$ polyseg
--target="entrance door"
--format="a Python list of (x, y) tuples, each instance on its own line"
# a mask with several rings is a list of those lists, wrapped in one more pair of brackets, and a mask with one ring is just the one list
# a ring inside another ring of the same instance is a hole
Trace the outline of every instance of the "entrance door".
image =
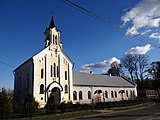
[(58, 87), (56, 87), (52, 89), (51, 92), (50, 96), (53, 98), (55, 104), (59, 104), (61, 99), (61, 95), (60, 90)]

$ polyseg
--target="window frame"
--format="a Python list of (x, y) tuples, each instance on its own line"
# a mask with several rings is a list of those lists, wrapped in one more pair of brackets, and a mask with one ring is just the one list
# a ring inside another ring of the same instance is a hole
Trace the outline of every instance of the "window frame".
[(40, 86), (40, 94), (44, 94), (44, 85), (42, 83)]
[(65, 71), (65, 80), (67, 80), (68, 74), (67, 76), (67, 71)]
[(88, 91), (88, 99), (91, 99), (91, 91)]
[(83, 95), (82, 91), (79, 91), (79, 100), (83, 100)]
[(43, 79), (44, 75), (44, 70), (45, 69), (41, 68), (41, 79)]
[(65, 93), (68, 93), (68, 85), (65, 85), (64, 87)]
[(115, 98), (117, 98), (117, 91), (114, 91)]
[(126, 90), (126, 97), (130, 96), (128, 94), (128, 90)]
[(73, 91), (73, 100), (77, 100), (77, 92), (75, 91)]
[(51, 69), (50, 74), (52, 78), (53, 76), (53, 66), (51, 64)]
[(114, 98), (114, 94), (112, 90), (111, 93), (111, 98)]
[(108, 98), (108, 91), (106, 89), (105, 94), (105, 98)]

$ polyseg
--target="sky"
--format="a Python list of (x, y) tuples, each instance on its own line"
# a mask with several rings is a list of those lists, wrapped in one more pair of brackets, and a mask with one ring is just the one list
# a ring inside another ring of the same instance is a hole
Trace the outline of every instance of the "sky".
[[(159, 30), (160, 26), (160, 0), (120, 0), (122, 1), (114, 0), (74, 0), (75, 3), (81, 6), (106, 20), (110, 21), (114, 24), (112, 25), (102, 22), (71, 7), (58, 0), (0, 0), (0, 87), (4, 86), (7, 88), (13, 89), (14, 85), (14, 79), (13, 70), (28, 59), (43, 49), (45, 45), (44, 42), (45, 37), (43, 33), (49, 25), (52, 15), (58, 29), (61, 30), (61, 42), (63, 42), (63, 48), (65, 52), (71, 59), (74, 63), (74, 71), (88, 72), (91, 71), (98, 74), (106, 72), (112, 62), (116, 61), (120, 64), (120, 59), (127, 54), (147, 54), (151, 62), (160, 60), (160, 34)], [(117, 26), (126, 31), (124, 33), (113, 26)], [(139, 41), (141, 40), (146, 42)], [(134, 36), (136, 36), (137, 40)]]

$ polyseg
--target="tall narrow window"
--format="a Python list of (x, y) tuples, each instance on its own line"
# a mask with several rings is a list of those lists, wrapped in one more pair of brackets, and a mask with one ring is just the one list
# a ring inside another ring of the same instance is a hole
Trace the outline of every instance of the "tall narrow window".
[(130, 92), (130, 97), (132, 98), (133, 97), (132, 92), (131, 90)]
[(44, 85), (42, 83), (40, 86), (40, 94), (43, 94), (44, 92)]
[(19, 77), (19, 82), (18, 89), (21, 93), (22, 84), (22, 80), (21, 77)]
[(65, 80), (67, 80), (67, 71), (65, 71)]
[(114, 98), (114, 95), (112, 90), (111, 93), (111, 98)]
[(54, 34), (53, 37), (53, 45), (55, 43), (54, 40)]
[(79, 91), (79, 100), (80, 100), (84, 99), (82, 97), (82, 91)]
[(117, 91), (114, 91), (115, 94), (115, 98), (117, 98)]
[(88, 91), (88, 99), (91, 99), (91, 93), (92, 92)]
[(57, 34), (55, 37), (55, 43), (57, 46)]
[(69, 86), (65, 85), (65, 93), (68, 93), (68, 87)]
[(77, 100), (77, 92), (75, 90), (73, 93), (73, 100)]
[(50, 73), (52, 78), (53, 74), (53, 68), (51, 64), (51, 72)]
[(59, 77), (59, 67), (57, 65), (57, 77)]
[(29, 88), (29, 73), (27, 73), (26, 76), (26, 90), (30, 89)]
[(42, 67), (41, 72), (41, 78), (43, 78), (44, 74), (44, 69)]
[(133, 97), (135, 97), (135, 93), (133, 89)]
[(126, 97), (128, 97), (128, 91), (126, 89)]
[(105, 91), (105, 97), (108, 98), (108, 93), (109, 92)]
[(56, 64), (54, 62), (54, 77), (56, 77)]

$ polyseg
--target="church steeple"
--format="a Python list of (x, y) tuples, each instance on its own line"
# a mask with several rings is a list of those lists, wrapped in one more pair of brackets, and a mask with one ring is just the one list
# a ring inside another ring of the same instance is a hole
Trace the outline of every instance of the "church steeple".
[(56, 45), (60, 46), (61, 50), (62, 48), (62, 44), (60, 42), (60, 32), (55, 25), (53, 17), (53, 15), (50, 22), (48, 29), (47, 27), (44, 33), (46, 37), (45, 40), (45, 47), (51, 46), (49, 47), (51, 48), (55, 46), (55, 45), (58, 46)]
[(51, 29), (55, 27), (56, 27), (54, 22), (53, 15), (49, 26), (50, 29), (51, 27)]

